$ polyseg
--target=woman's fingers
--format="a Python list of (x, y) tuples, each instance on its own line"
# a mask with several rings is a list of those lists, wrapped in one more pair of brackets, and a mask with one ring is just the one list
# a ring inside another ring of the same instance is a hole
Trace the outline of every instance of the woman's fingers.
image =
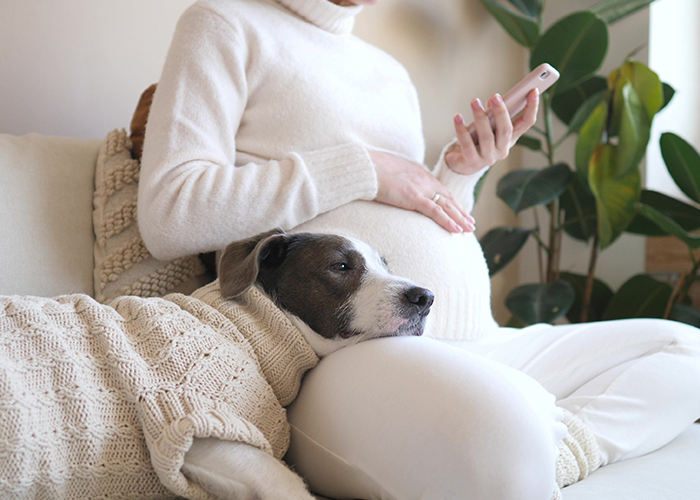
[(465, 231), (474, 231), (474, 219), (466, 213), (459, 203), (455, 200), (444, 185), (420, 166), (390, 153), (374, 151), (368, 151), (375, 166), (379, 187), (375, 200), (387, 204), (401, 208), (416, 211), (432, 219), (442, 227), (451, 232), (458, 233)]
[(479, 152), (481, 157), (487, 160), (493, 157), (493, 152), (495, 148), (495, 137), (487, 114), (480, 100), (477, 98), (471, 101), (471, 107), (474, 118), (474, 122), (479, 140)]
[(473, 232), (475, 228), (474, 223), (474, 219), (470, 216), (466, 217), (462, 212), (455, 201), (447, 196), (441, 196), (437, 199), (424, 197), (418, 200), (415, 210), (432, 219), (441, 226), (447, 230), (454, 233), (467, 232)]
[(478, 145), (475, 145), (461, 114), (455, 115), (454, 122), (457, 142), (445, 155), (445, 160), (450, 169), (458, 173), (468, 175), (507, 157), (511, 148), (523, 134), (535, 124), (539, 105), (539, 92), (536, 88), (528, 93), (526, 105), (521, 115), (514, 120), (511, 119), (502, 97), (498, 94), (493, 95), (488, 101), (489, 108), (493, 114), (494, 129), (492, 129), (487, 113), (478, 98), (471, 101), (471, 106), (478, 138)]
[(458, 202), (452, 198), (447, 196), (442, 196), (436, 203), (441, 207), (446, 214), (460, 225), (465, 232), (472, 232), (475, 228), (475, 220), (471, 215), (467, 214)]
[(529, 129), (536, 123), (539, 101), (539, 93), (538, 89), (534, 89), (527, 95), (527, 104), (521, 115), (513, 121), (513, 128), (512, 141), (514, 142), (524, 134)]
[(475, 144), (469, 131), (468, 127), (465, 123), (464, 117), (460, 114), (457, 114), (454, 118), (454, 123), (457, 140), (459, 144), (462, 157), (466, 163), (481, 163), (477, 161), (480, 160), (479, 152)]
[(423, 197), (416, 200), (415, 210), (420, 213), (430, 218), (446, 230), (453, 233), (458, 233), (463, 232), (463, 228), (453, 219), (436, 203), (426, 197)]
[(496, 156), (493, 160), (503, 159), (507, 156), (513, 131), (513, 126), (510, 115), (506, 107), (502, 98), (499, 94), (496, 94), (489, 99), (488, 104), (493, 113), (496, 131), (495, 144)]

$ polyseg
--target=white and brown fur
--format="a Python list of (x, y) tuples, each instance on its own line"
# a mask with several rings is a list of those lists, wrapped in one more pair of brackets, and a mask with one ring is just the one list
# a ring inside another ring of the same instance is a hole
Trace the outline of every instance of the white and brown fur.
[[(252, 286), (258, 286), (273, 299), (302, 333), (316, 353), (321, 357), (343, 347), (365, 340), (387, 336), (421, 335), (434, 298), (432, 293), (408, 280), (391, 274), (384, 259), (368, 245), (358, 240), (332, 235), (303, 233), (288, 234), (280, 230), (274, 230), (249, 239), (233, 243), (226, 248), (220, 260), (219, 277), (222, 296), (233, 299)], [(220, 499), (242, 500), (309, 500), (313, 499), (300, 477), (272, 456), (248, 444), (211, 439), (196, 439), (185, 457), (183, 473)]]

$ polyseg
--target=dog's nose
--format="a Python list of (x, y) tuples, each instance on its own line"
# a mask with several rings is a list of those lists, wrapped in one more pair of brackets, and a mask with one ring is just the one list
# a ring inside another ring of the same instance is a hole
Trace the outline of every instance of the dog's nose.
[(405, 296), (409, 303), (414, 305), (418, 313), (422, 315), (427, 315), (434, 301), (434, 295), (430, 290), (419, 287), (412, 287), (405, 292)]

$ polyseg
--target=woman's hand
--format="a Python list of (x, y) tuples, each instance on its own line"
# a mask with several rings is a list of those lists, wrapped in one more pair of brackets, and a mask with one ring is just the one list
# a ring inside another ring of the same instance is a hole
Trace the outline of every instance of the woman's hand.
[(454, 233), (469, 232), (474, 231), (474, 220), (461, 206), (443, 184), (430, 174), (421, 166), (393, 154), (377, 151), (368, 151), (376, 169), (379, 187), (376, 201), (409, 210), (414, 210), (432, 219), (448, 231)]
[(500, 95), (496, 94), (489, 99), (488, 104), (493, 113), (496, 131), (492, 130), (488, 117), (479, 99), (475, 99), (471, 102), (471, 106), (478, 137), (478, 147), (474, 143), (461, 114), (455, 116), (454, 123), (457, 141), (451, 149), (445, 154), (445, 160), (450, 169), (458, 173), (468, 175), (507, 157), (511, 148), (516, 142), (536, 121), (539, 102), (539, 94), (536, 88), (528, 94), (526, 107), (521, 115), (511, 122), (508, 111)]

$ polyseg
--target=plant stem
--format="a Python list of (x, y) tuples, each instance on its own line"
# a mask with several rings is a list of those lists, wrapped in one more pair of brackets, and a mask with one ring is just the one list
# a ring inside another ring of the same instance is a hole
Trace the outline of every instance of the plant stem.
[(545, 282), (544, 278), (544, 274), (543, 255), (542, 254), (544, 245), (539, 236), (539, 228), (540, 228), (538, 212), (537, 211), (537, 206), (533, 207), (535, 221), (536, 225), (536, 229), (533, 233), (533, 235), (536, 239), (538, 243), (537, 255), (538, 259), (538, 266), (540, 281), (543, 285)]
[[(557, 227), (560, 216), (560, 210), (558, 200), (553, 200), (549, 206), (550, 210), (549, 241), (549, 252), (547, 265), (546, 282), (548, 283), (556, 280), (558, 273), (558, 265), (560, 248), (557, 244), (559, 240)], [(554, 164), (554, 156), (555, 148), (553, 145), (553, 129), (551, 103), (551, 95), (545, 92), (542, 97), (544, 118), (545, 122), (545, 133), (547, 148), (547, 157), (550, 166)]]
[(640, 52), (648, 46), (648, 41), (645, 41), (640, 45), (628, 54), (625, 59), (626, 62), (629, 61)]
[(558, 280), (561, 266), (560, 265), (562, 250), (563, 230), (562, 230), (564, 218), (564, 213), (560, 205), (558, 208), (558, 218), (556, 231), (557, 235), (557, 246), (558, 250), (556, 258), (555, 267), (555, 273), (554, 280)]
[(546, 132), (540, 128), (536, 126), (533, 126), (532, 125), (531, 130), (537, 132), (543, 136), (547, 137), (546, 136)]
[(558, 274), (555, 268), (558, 257), (557, 255), (560, 249), (557, 246), (557, 233), (556, 226), (558, 210), (558, 200), (554, 200), (549, 204), (550, 210), (549, 245), (550, 250), (548, 258), (546, 282), (549, 283), (556, 280), (555, 275)]
[(595, 274), (595, 269), (597, 260), (599, 243), (599, 237), (597, 229), (596, 229), (591, 249), (587, 279), (582, 303), (581, 316), (581, 322), (584, 323), (588, 321), (589, 312), (593, 289)]
[(549, 249), (545, 243), (544, 243), (539, 234), (539, 227), (538, 227), (535, 232), (532, 233), (532, 235), (536, 240), (540, 248), (546, 252), (548, 256), (549, 254)]
[(665, 320), (669, 318), (675, 305), (684, 301), (686, 298), (691, 286), (695, 282), (700, 265), (700, 261), (697, 261), (691, 249), (689, 248), (690, 256), (693, 262), (693, 268), (688, 272), (683, 274), (677, 283), (669, 299), (664, 315)]
[(550, 165), (554, 165), (554, 160), (555, 146), (553, 146), (553, 129), (551, 103), (551, 96), (547, 93), (543, 93), (543, 108), (545, 124), (545, 135), (547, 146), (547, 155)]
[(674, 287), (667, 304), (663, 317), (663, 319), (669, 319), (671, 312), (673, 308), (677, 302), (680, 291), (688, 277), (689, 273), (683, 273), (678, 280)]

